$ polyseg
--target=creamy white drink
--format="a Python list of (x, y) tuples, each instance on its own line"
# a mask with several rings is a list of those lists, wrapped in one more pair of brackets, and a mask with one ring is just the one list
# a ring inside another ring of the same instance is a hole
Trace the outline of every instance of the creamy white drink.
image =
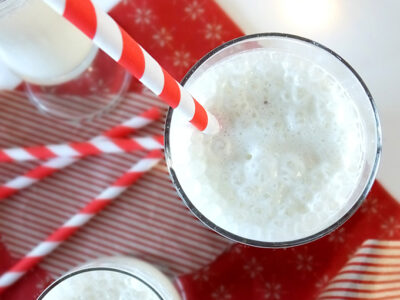
[(86, 69), (92, 61), (96, 53), (96, 49), (89, 38), (87, 37), (41, 0), (3, 0), (0, 4), (0, 58), (6, 63), (9, 68), (28, 82), (45, 85), (62, 83), (74, 78)]
[(110, 299), (121, 300), (181, 300), (177, 291), (168, 278), (153, 266), (143, 261), (128, 257), (113, 257), (96, 260), (77, 269), (59, 280), (39, 297), (40, 300), (79, 300), (83, 299), (88, 300)]
[(259, 241), (276, 242), (291, 241), (307, 237), (330, 226), (343, 216), (345, 208), (360, 179), (364, 157), (365, 145), (362, 121), (356, 105), (347, 92), (335, 78), (314, 62), (292, 54), (265, 49), (243, 51), (218, 62), (200, 75), (189, 81), (186, 87), (220, 121), (221, 133), (212, 136), (203, 134), (180, 118), (178, 114), (173, 114), (170, 126), (170, 152), (175, 174), (188, 199), (202, 215), (221, 228), (240, 237)]
[(59, 287), (53, 289), (45, 298), (47, 300), (79, 300), (83, 299), (90, 300), (108, 299), (129, 300), (133, 299), (148, 300), (160, 300), (160, 298), (147, 286), (138, 280), (114, 271), (101, 270), (97, 271), (84, 272), (69, 279), (59, 285)]

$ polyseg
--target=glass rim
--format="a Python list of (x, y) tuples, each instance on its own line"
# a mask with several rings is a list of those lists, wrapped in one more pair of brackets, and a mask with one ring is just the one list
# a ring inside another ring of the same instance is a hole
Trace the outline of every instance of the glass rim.
[(57, 279), (46, 288), (39, 296), (36, 300), (45, 300), (46, 295), (57, 286), (61, 283), (70, 278), (80, 274), (95, 271), (103, 271), (114, 272), (132, 277), (139, 281), (149, 288), (160, 300), (165, 300), (161, 295), (154, 287), (144, 280), (131, 272), (124, 270), (112, 267), (84, 267), (84, 268), (73, 271), (64, 275)]
[(203, 215), (192, 203), (180, 184), (172, 165), (172, 161), (170, 145), (170, 126), (173, 113), (173, 109), (169, 107), (166, 118), (164, 132), (164, 140), (165, 158), (168, 171), (173, 184), (178, 194), (185, 204), (198, 219), (205, 225), (226, 238), (233, 241), (252, 246), (266, 248), (283, 248), (301, 245), (314, 241), (332, 232), (346, 222), (359, 208), (371, 189), (376, 177), (380, 160), (382, 148), (382, 138), (380, 122), (374, 100), (366, 85), (360, 76), (347, 61), (335, 52), (327, 47), (315, 41), (297, 35), (274, 32), (269, 33), (260, 33), (242, 36), (227, 42), (215, 48), (209, 52), (193, 65), (181, 81), (183, 87), (198, 68), (210, 58), (225, 48), (243, 41), (260, 39), (261, 38), (280, 38), (298, 41), (314, 46), (330, 54), (350, 70), (360, 84), (369, 100), (373, 113), (375, 121), (376, 147), (375, 157), (368, 180), (366, 181), (364, 189), (358, 198), (346, 213), (331, 225), (315, 233), (303, 238), (293, 240), (273, 242), (255, 240), (246, 238), (232, 233), (220, 227)]

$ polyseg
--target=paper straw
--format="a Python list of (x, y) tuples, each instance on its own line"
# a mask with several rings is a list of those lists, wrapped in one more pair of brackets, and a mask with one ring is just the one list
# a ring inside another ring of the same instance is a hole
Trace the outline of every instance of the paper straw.
[(139, 129), (144, 127), (148, 125), (154, 121), (159, 119), (161, 116), (160, 110), (156, 107), (153, 107), (148, 110), (142, 113), (138, 116), (133, 117), (127, 121), (123, 122), (122, 124), (118, 125), (107, 131), (102, 133), (102, 136), (112, 138), (118, 137), (122, 137), (126, 136), (135, 132)]
[(34, 146), (19, 148), (12, 148), (0, 150), (0, 162), (18, 162), (32, 160), (39, 160), (50, 159), (58, 157), (68, 157), (81, 158), (90, 155), (96, 155), (104, 153), (110, 154), (113, 153), (122, 153), (143, 150), (153, 150), (162, 149), (163, 145), (163, 136), (154, 136), (150, 137), (118, 138), (109, 138), (97, 139), (92, 141), (82, 142), (76, 142), (63, 144)]
[[(36, 182), (49, 176), (57, 171), (66, 167), (72, 164), (78, 160), (77, 158), (54, 158), (34, 168), (26, 173), (11, 180), (0, 186), (0, 200), (4, 199), (14, 194), (20, 190), (28, 187)], [(112, 138), (117, 137), (122, 137), (134, 132), (138, 129), (142, 128), (147, 125), (156, 120), (161, 116), (159, 109), (153, 106), (152, 108), (142, 113), (138, 116), (133, 117), (119, 125), (116, 126), (100, 135), (92, 140), (100, 139), (106, 137)]]
[(90, 202), (75, 215), (72, 217), (35, 247), (26, 255), (0, 277), (0, 295), (9, 287), (46, 256), (59, 246), (61, 243), (67, 239), (81, 227), (86, 224), (89, 220), (102, 210), (130, 186), (160, 161), (162, 157), (161, 151), (156, 150), (149, 153), (142, 159), (138, 162), (115, 182)]
[(50, 6), (63, 16), (89, 37), (101, 49), (130, 72), (135, 77), (169, 105), (177, 111), (183, 114), (185, 118), (201, 131), (205, 133), (214, 134), (219, 131), (219, 124), (215, 117), (208, 112), (165, 70), (131, 37), (106, 13), (93, 4), (90, 0), (43, 0)]

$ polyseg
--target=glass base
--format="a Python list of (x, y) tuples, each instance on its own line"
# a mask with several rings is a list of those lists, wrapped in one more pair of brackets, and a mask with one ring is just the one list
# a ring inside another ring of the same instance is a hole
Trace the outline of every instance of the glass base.
[(121, 98), (122, 94), (128, 89), (131, 77), (126, 71), (102, 51), (98, 51), (97, 55), (90, 66), (82, 73), (75, 78), (62, 84), (54, 85), (38, 85), (30, 83), (25, 83), (26, 90), (29, 98), (41, 112), (53, 117), (67, 121), (80, 121), (93, 118), (109, 110), (117, 104)]

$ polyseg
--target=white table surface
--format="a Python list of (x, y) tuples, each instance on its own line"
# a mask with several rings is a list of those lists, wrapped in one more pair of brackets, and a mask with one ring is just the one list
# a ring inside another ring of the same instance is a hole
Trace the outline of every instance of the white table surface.
[[(400, 76), (398, 75), (400, 68), (400, 0), (273, 0), (215, 0), (247, 34), (262, 32), (282, 32), (300, 35), (317, 41), (337, 52), (353, 66), (362, 77), (369, 88), (377, 104), (382, 124), (383, 138), (383, 155), (377, 179), (400, 201), (400, 186), (397, 172), (400, 168), (400, 137), (399, 133), (400, 115), (400, 102), (397, 98), (400, 93)], [(14, 76), (0, 63), (0, 88), (11, 88), (19, 83), (19, 79)], [(119, 0), (93, 0), (106, 9), (110, 9)]]
[(383, 140), (383, 152), (378, 177), (380, 181), (396, 199), (400, 200), (400, 188), (398, 171), (400, 171), (400, 136), (399, 132), (400, 116), (400, 17), (400, 0), (259, 0), (216, 0), (239, 26), (247, 34), (262, 32), (284, 32), (303, 36), (317, 41), (327, 46), (338, 53), (352, 65), (364, 80), (375, 99), (382, 124)]

